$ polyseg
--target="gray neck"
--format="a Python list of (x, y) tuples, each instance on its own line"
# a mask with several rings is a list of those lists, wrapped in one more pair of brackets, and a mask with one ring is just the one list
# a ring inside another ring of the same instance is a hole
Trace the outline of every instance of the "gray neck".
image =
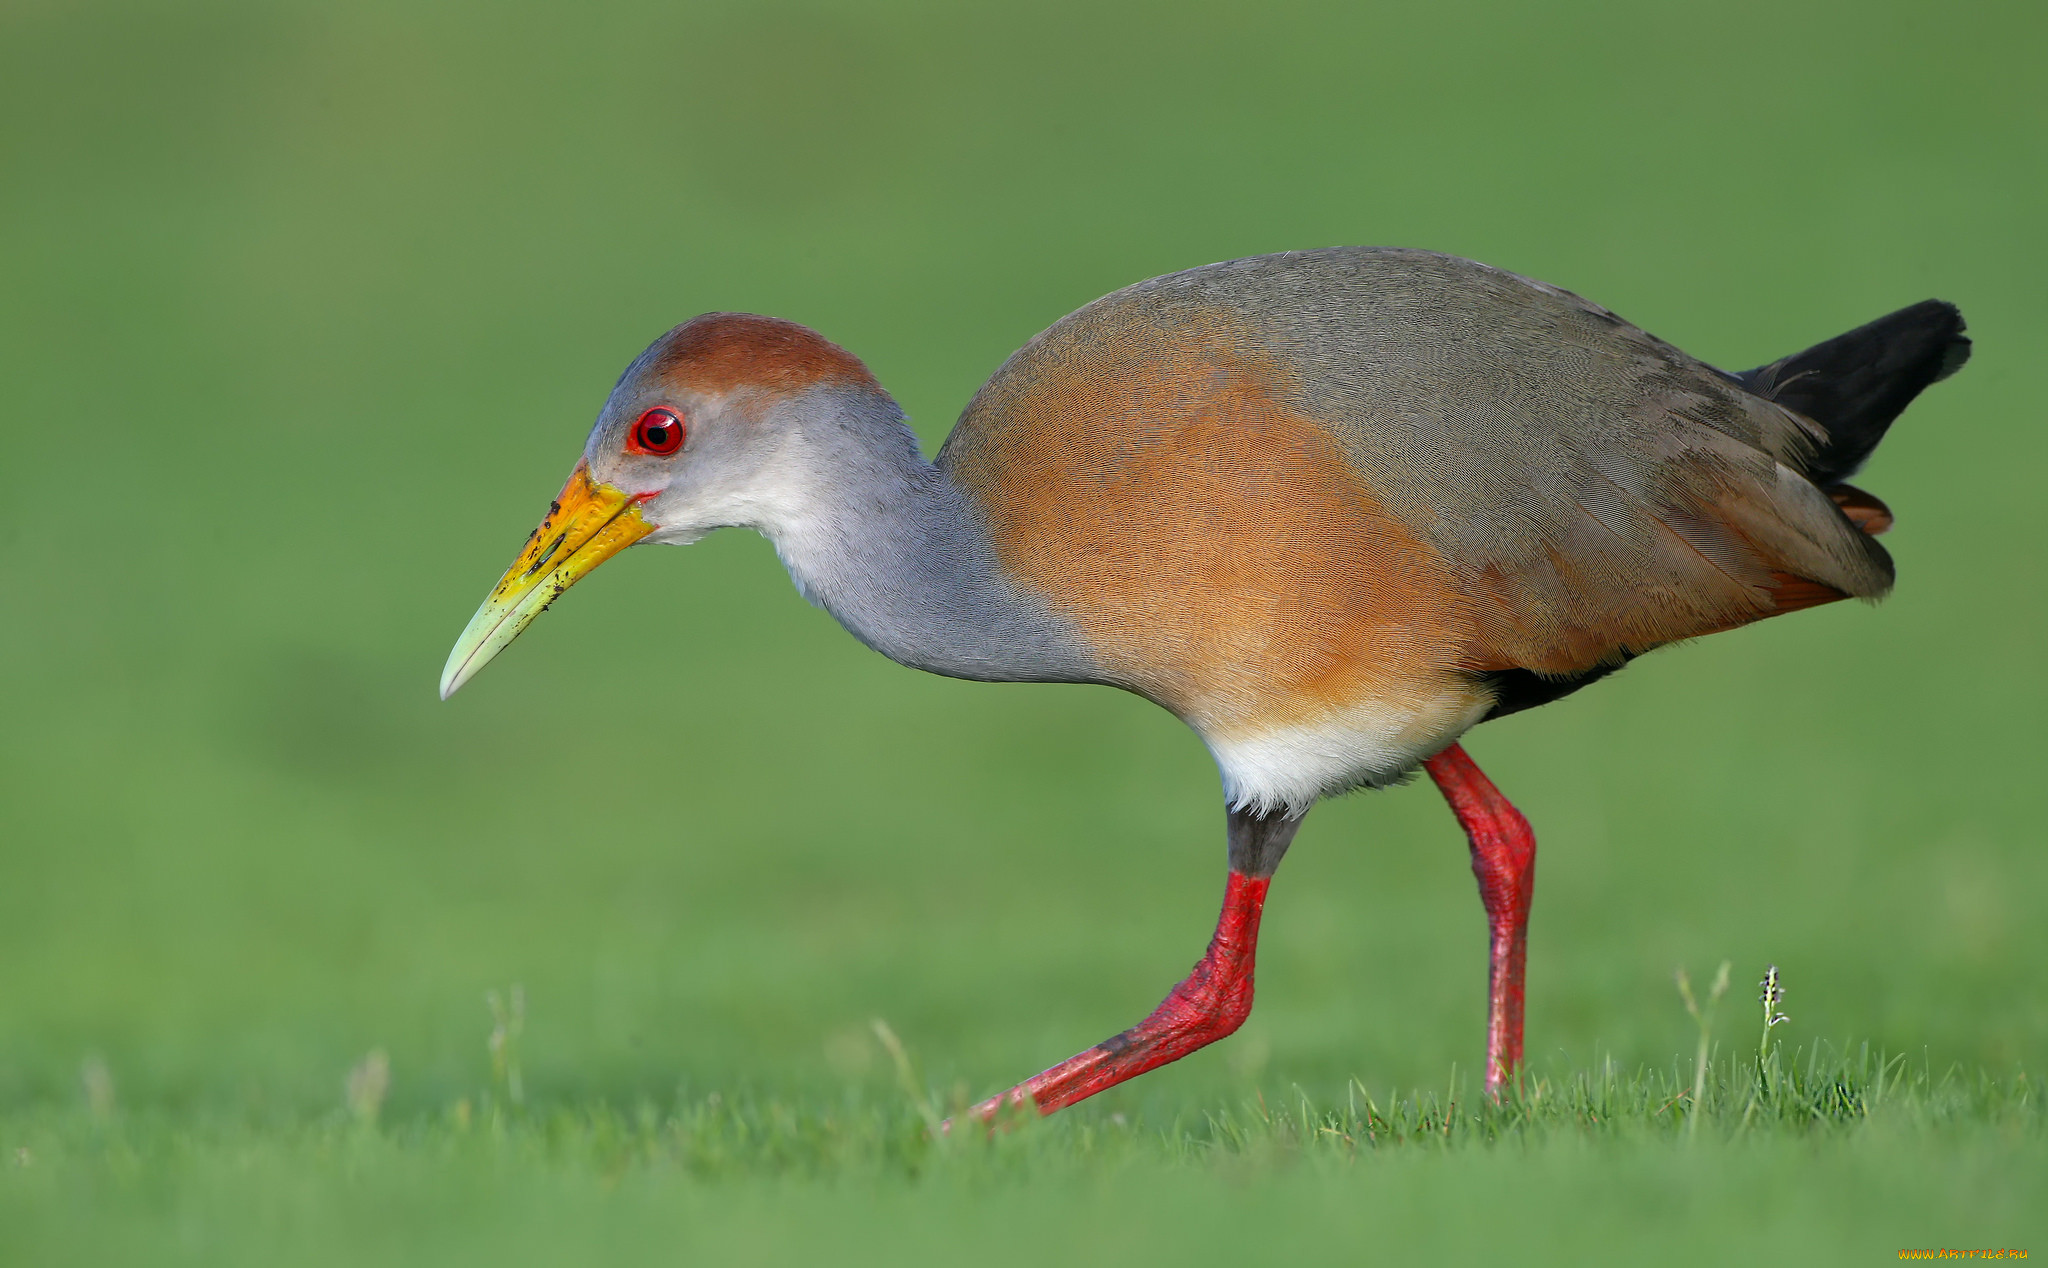
[(1078, 633), (1036, 596), (1016, 590), (1003, 575), (983, 521), (966, 494), (924, 456), (896, 404), (882, 394), (816, 394), (804, 402), (788, 456), (800, 469), (800, 496), (772, 523), (762, 524), (803, 596), (828, 611), (865, 644), (902, 664), (953, 677), (997, 681), (1094, 681), (1100, 676)]

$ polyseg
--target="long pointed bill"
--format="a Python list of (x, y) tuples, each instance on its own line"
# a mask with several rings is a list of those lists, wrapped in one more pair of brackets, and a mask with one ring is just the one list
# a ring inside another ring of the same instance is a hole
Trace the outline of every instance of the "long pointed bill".
[(561, 493), (516, 560), (468, 624), (450, 654), (440, 684), (440, 697), (447, 699), (504, 648), (544, 609), (577, 581), (613, 555), (653, 531), (631, 496), (612, 486), (594, 482), (585, 463), (579, 462)]

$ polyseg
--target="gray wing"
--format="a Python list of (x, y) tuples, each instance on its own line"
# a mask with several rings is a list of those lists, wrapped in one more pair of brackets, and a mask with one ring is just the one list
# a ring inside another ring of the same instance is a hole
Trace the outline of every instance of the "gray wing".
[(1479, 611), (1472, 665), (1570, 675), (1654, 646), (1848, 595), (1875, 597), (1891, 587), (1891, 561), (1800, 471), (1824, 435), (1810, 420), (1743, 390), (1733, 379), (1568, 292), (1466, 260), (1420, 251), (1338, 248), (1233, 262), (1157, 279), (1110, 298), (1146, 307), (1223, 306), (1264, 333), (1280, 362), (1292, 371), (1296, 406), (1331, 429), (1357, 472), (1408, 525), (1450, 560)]

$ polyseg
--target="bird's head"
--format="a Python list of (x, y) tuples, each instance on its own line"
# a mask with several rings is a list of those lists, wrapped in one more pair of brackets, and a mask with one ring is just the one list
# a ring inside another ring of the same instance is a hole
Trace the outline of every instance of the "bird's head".
[(860, 360), (803, 326), (766, 317), (721, 313), (701, 316), (664, 334), (629, 366), (605, 402), (574, 471), (521, 552), (469, 623), (450, 654), (439, 687), (444, 700), (471, 678), (557, 597), (619, 550), (642, 541), (685, 544), (720, 526), (769, 524), (788, 517), (790, 501), (804, 496), (794, 456), (819, 399), (843, 396), (888, 400)]

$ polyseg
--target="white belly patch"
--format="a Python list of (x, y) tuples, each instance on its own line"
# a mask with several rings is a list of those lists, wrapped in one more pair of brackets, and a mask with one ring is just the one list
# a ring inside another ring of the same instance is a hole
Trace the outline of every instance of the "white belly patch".
[(1472, 695), (1445, 695), (1416, 710), (1368, 702), (1334, 710), (1322, 718), (1277, 728), (1241, 730), (1230, 736), (1203, 735), (1221, 771), (1226, 798), (1232, 807), (1263, 813), (1281, 809), (1292, 815), (1302, 815), (1318, 799), (1359, 788), (1391, 784), (1415, 769), (1421, 761), (1448, 746), (1483, 717), (1494, 701), (1476, 688)]

